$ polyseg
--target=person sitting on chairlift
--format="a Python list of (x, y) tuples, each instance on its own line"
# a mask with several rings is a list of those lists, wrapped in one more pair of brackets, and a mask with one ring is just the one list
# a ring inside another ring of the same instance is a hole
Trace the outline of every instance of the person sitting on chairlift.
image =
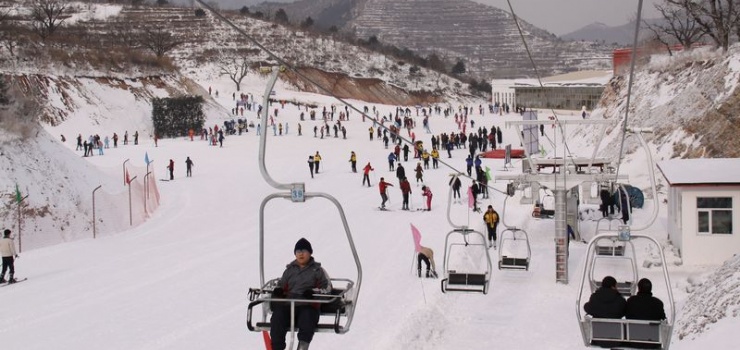
[(630, 319), (645, 320), (660, 321), (666, 319), (663, 302), (659, 299), (652, 296), (652, 284), (650, 280), (646, 278), (643, 278), (638, 281), (638, 293), (628, 298), (625, 309), (625, 318)]
[[(312, 256), (313, 251), (310, 242), (302, 237), (296, 244), (294, 249), (295, 259), (288, 265), (272, 294), (272, 298), (307, 299), (312, 299), (314, 293), (329, 294), (332, 289), (331, 283), (327, 273)], [(297, 350), (307, 350), (316, 330), (320, 315), (320, 305), (315, 303), (295, 303), (295, 325), (298, 330), (298, 345)], [(291, 312), (290, 303), (271, 302), (272, 311), (270, 336), (273, 350), (284, 350), (286, 346), (285, 339), (290, 326), (290, 318)]]
[(600, 318), (621, 319), (625, 314), (625, 308), (626, 302), (624, 298), (617, 289), (617, 282), (615, 278), (611, 276), (605, 276), (602, 281), (601, 287), (596, 290), (591, 296), (588, 302), (584, 306), (585, 312), (595, 318)]
[[(611, 276), (605, 276), (602, 281), (601, 287), (596, 290), (590, 297), (589, 301), (584, 306), (585, 312), (595, 318), (621, 319), (624, 315), (626, 302), (625, 300), (617, 289), (617, 282), (615, 278)], [(621, 342), (597, 340), (593, 340), (591, 344), (607, 348), (613, 348), (619, 346)]]

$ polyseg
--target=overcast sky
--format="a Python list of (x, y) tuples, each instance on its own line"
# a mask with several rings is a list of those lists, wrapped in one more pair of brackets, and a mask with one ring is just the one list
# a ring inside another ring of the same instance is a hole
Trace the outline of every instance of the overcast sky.
[[(617, 26), (628, 23), (632, 19), (636, 18), (638, 0), (510, 0), (516, 15), (530, 23), (547, 30), (557, 35), (563, 35), (595, 22), (600, 22), (610, 26)], [(653, 18), (657, 16), (653, 4), (662, 2), (662, 0), (643, 0), (643, 18)], [(480, 3), (494, 6), (510, 12), (507, 0), (471, 0)]]

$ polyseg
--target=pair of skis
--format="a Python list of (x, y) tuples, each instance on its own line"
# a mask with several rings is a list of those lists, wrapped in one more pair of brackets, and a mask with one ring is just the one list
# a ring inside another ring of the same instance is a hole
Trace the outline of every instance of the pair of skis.
[(21, 279), (16, 279), (16, 281), (12, 283), (7, 282), (0, 285), (0, 287), (4, 287), (19, 283), (27, 280), (29, 278), (23, 278)]

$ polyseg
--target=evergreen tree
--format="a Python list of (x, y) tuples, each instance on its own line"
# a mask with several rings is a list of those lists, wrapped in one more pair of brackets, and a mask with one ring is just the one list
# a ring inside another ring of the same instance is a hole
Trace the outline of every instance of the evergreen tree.
[(204, 101), (201, 96), (184, 96), (172, 98), (152, 98), (152, 118), (155, 134), (161, 137), (183, 136), (187, 135), (188, 130), (201, 130), (205, 122), (205, 116), (202, 107)]
[(277, 10), (277, 11), (275, 14), (275, 18), (274, 18), (276, 22), (285, 24), (289, 23), (288, 16), (284, 9), (281, 8)]
[(464, 62), (461, 60), (463, 59), (459, 59), (455, 65), (453, 67), (451, 71), (451, 73), (457, 75), (466, 73), (466, 68)]

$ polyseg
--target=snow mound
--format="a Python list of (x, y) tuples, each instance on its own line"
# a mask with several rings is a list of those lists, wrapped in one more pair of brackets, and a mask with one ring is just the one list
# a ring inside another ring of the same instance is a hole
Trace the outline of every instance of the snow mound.
[(679, 339), (689, 338), (695, 339), (723, 318), (736, 317), (740, 314), (740, 256), (735, 256), (703, 281), (696, 281), (692, 283), (693, 292), (685, 304), (676, 326)]

